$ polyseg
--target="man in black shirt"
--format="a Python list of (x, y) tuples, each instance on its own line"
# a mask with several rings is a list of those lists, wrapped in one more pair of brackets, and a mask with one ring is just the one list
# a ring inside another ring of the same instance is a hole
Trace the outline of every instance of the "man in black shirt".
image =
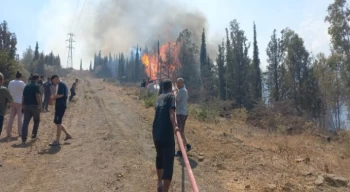
[(40, 121), (40, 114), (42, 105), (41, 101), (40, 92), (40, 87), (37, 83), (39, 80), (39, 75), (35, 74), (31, 77), (31, 81), (30, 83), (26, 85), (23, 91), (22, 103), (23, 109), (22, 109), (24, 117), (23, 121), (22, 130), (22, 143), (25, 144), (27, 140), (28, 132), (28, 127), (31, 119), (33, 116), (34, 123), (32, 133), (32, 139), (36, 139)]
[(172, 178), (173, 172), (175, 149), (175, 138), (174, 134), (180, 129), (177, 126), (175, 119), (176, 114), (175, 111), (175, 96), (172, 92), (172, 84), (170, 80), (166, 80), (162, 82), (163, 92), (158, 98), (156, 104), (156, 108), (155, 117), (153, 123), (153, 128), (152, 133), (157, 155), (156, 158), (156, 165), (158, 180), (158, 191), (168, 192)]
[(51, 78), (52, 83), (58, 86), (57, 94), (52, 96), (53, 97), (51, 98), (56, 100), (55, 107), (55, 115), (54, 122), (57, 126), (57, 131), (56, 140), (51, 143), (50, 146), (59, 146), (60, 144), (60, 138), (62, 130), (64, 132), (66, 136), (65, 141), (72, 139), (71, 135), (67, 132), (66, 127), (62, 124), (62, 120), (67, 106), (68, 90), (67, 86), (62, 82), (61, 83), (60, 79), (58, 75), (53, 75)]
[(48, 77), (47, 82), (46, 81), (43, 85), (44, 92), (44, 96), (43, 109), (44, 110), (47, 112), (48, 112), (48, 107), (51, 94), (51, 90), (50, 88), (52, 84), (51, 83), (51, 79), (49, 78)]

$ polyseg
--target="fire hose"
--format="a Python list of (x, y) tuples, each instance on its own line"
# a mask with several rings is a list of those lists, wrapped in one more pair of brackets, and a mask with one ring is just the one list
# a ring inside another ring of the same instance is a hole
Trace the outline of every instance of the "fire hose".
[(185, 163), (186, 167), (189, 177), (193, 191), (194, 192), (199, 192), (198, 189), (196, 181), (192, 171), (192, 169), (189, 162), (187, 154), (185, 148), (183, 144), (183, 139), (182, 141), (181, 135), (179, 131), (177, 131), (176, 134), (177, 138), (180, 148), (180, 149), (182, 153), (183, 159)]

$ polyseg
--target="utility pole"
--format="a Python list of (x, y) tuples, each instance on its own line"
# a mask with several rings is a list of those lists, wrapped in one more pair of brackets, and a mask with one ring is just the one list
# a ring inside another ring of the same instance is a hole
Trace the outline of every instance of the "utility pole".
[(68, 48), (67, 46), (68, 50), (67, 65), (66, 67), (69, 68), (73, 68), (73, 53), (72, 55), (74, 47), (73, 46), (73, 42), (76, 42), (72, 39), (74, 38), (74, 34), (72, 33), (68, 33), (68, 38), (69, 39), (65, 40), (69, 42)]

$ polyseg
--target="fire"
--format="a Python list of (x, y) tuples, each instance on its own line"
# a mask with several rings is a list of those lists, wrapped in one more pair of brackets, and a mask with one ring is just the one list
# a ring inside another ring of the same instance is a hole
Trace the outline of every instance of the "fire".
[(168, 78), (173, 79), (176, 69), (180, 68), (181, 64), (178, 58), (179, 48), (177, 44), (175, 43), (168, 43), (161, 46), (160, 45), (159, 52), (159, 62), (158, 59), (158, 55), (156, 50), (152, 53), (147, 53), (149, 54), (144, 53), (141, 59), (143, 64), (144, 64), (146, 73), (151, 79), (158, 79), (159, 77), (164, 78)]

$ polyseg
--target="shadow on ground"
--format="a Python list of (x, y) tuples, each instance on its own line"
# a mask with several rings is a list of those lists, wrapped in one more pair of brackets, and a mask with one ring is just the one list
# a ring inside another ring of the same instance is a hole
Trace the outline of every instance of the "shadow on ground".
[(52, 146), (54, 147), (50, 147), (46, 149), (44, 149), (39, 152), (38, 153), (38, 154), (43, 155), (53, 155), (58, 153), (61, 149), (61, 147), (59, 146)]
[(31, 147), (35, 142), (36, 144), (36, 140), (31, 140), (31, 141), (24, 144), (24, 143), (17, 144), (13, 144), (12, 147), (15, 148), (24, 148)]
[(0, 143), (3, 143), (15, 141), (19, 138), (17, 137), (6, 137), (1, 139), (0, 138)]

